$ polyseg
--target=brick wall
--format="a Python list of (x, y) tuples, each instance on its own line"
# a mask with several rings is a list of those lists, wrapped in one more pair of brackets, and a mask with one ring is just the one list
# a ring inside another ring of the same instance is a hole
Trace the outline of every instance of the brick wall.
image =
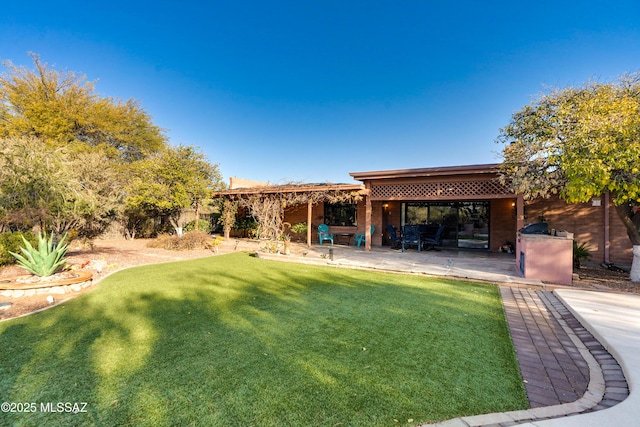
[[(382, 202), (372, 202), (372, 224), (375, 228), (372, 243), (373, 247), (382, 245), (382, 238), (384, 229), (387, 225), (383, 223), (382, 213), (384, 209)], [(365, 233), (365, 227), (366, 209), (364, 201), (360, 201), (357, 207), (357, 227), (343, 226), (345, 227), (332, 226), (330, 230), (337, 233), (339, 232)], [(285, 210), (284, 221), (292, 225), (298, 223), (307, 221), (307, 204), (289, 207)], [(324, 203), (313, 204), (312, 213), (312, 242), (317, 242), (317, 225), (324, 223)], [(306, 236), (304, 236), (303, 241), (306, 241)]]
[(391, 225), (395, 227), (399, 237), (401, 220), (401, 202), (393, 201), (386, 202), (381, 203), (381, 218), (379, 221), (381, 226), (380, 233), (380, 241), (382, 245), (389, 245), (389, 237), (387, 231), (387, 226)]
[[(605, 262), (604, 221), (604, 206), (596, 207), (589, 203), (570, 205), (556, 197), (551, 199), (542, 199), (525, 203), (525, 224), (536, 222), (543, 216), (548, 223), (550, 229), (565, 230), (574, 233), (574, 237), (578, 243), (586, 243), (591, 250), (592, 262)], [(515, 244), (516, 234), (516, 225), (515, 210), (512, 204), (516, 199), (498, 199), (491, 201), (490, 236), (490, 250), (496, 250), (507, 241)], [(386, 230), (387, 225), (392, 225), (399, 229), (401, 218), (401, 202), (397, 201), (372, 202), (372, 223), (375, 227), (371, 246), (388, 245)], [(610, 231), (610, 261), (620, 265), (630, 265), (632, 260), (632, 246), (626, 234), (625, 228), (611, 203), (609, 211)], [(287, 208), (285, 215), (285, 221), (291, 224), (307, 221), (307, 204)], [(324, 203), (317, 203), (312, 208), (312, 242), (317, 242), (317, 226), (324, 222)], [(358, 225), (354, 232), (363, 233), (365, 225), (365, 202), (360, 201), (357, 212)], [(306, 236), (294, 236), (302, 241), (306, 241)], [(349, 232), (354, 230), (351, 226)]]
[[(602, 206), (594, 206), (590, 203), (574, 204), (568, 204), (556, 197), (549, 199), (542, 199), (525, 203), (525, 224), (539, 222), (543, 217), (549, 225), (549, 229), (564, 230), (574, 233), (574, 238), (579, 244), (584, 243), (589, 247), (592, 257), (590, 261), (600, 263), (605, 261), (605, 234), (604, 219), (605, 211), (603, 198)], [(610, 261), (620, 265), (630, 265), (632, 260), (632, 245), (626, 234), (626, 229), (617, 214), (614, 206), (611, 202), (609, 207), (610, 237)]]
[(489, 246), (490, 250), (496, 251), (507, 242), (511, 243), (515, 250), (516, 236), (516, 230), (515, 199), (499, 199), (490, 201), (490, 218), (489, 231), (490, 229)]

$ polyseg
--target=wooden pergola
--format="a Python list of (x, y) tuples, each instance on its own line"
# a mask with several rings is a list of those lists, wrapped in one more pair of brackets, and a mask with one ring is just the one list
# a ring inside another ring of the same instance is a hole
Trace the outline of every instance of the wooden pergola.
[[(279, 199), (286, 202), (287, 206), (307, 204), (307, 245), (311, 247), (312, 226), (312, 209), (314, 204), (322, 202), (333, 202), (337, 200), (358, 200), (366, 196), (367, 192), (363, 184), (343, 184), (320, 183), (316, 184), (294, 184), (255, 186), (244, 188), (238, 188), (217, 192), (213, 197), (218, 198), (227, 198), (231, 200), (246, 200), (251, 197), (259, 197)], [(365, 232), (366, 236), (366, 247), (370, 250), (370, 236), (371, 214), (366, 216)]]

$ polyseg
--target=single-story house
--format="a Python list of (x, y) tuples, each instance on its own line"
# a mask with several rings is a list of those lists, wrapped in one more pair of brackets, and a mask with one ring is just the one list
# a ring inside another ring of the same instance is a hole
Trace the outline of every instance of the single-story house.
[[(299, 192), (344, 191), (359, 194), (357, 200), (351, 202), (333, 203), (322, 201), (304, 203), (285, 207), (284, 221), (291, 224), (306, 222), (313, 225), (308, 230), (307, 240), (309, 244), (317, 241), (317, 225), (327, 224), (336, 235), (348, 239), (355, 233), (366, 233), (365, 249), (390, 244), (389, 225), (400, 231), (404, 225), (418, 224), (429, 227), (443, 226), (442, 243), (444, 247), (484, 251), (497, 251), (510, 244), (514, 249), (518, 230), (530, 223), (547, 222), (550, 230), (564, 230), (573, 233), (576, 242), (586, 244), (592, 255), (591, 261), (630, 265), (632, 260), (632, 245), (608, 195), (604, 194), (588, 203), (570, 205), (557, 198), (526, 201), (498, 180), (499, 164), (483, 164), (462, 166), (355, 172), (349, 174), (363, 184), (308, 184), (297, 186)], [(240, 188), (236, 187), (220, 193), (221, 197), (238, 197), (244, 194), (269, 193), (292, 190), (292, 186), (263, 186)], [(372, 225), (374, 232), (369, 236)]]

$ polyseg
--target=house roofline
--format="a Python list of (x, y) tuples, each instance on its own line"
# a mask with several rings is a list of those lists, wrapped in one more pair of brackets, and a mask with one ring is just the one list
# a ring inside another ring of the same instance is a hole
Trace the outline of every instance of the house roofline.
[(398, 178), (413, 178), (422, 177), (445, 176), (458, 175), (481, 174), (494, 174), (498, 172), (500, 164), (479, 164), (477, 165), (451, 166), (445, 167), (419, 168), (408, 169), (388, 170), (361, 172), (351, 172), (350, 174), (354, 179), (362, 181), (367, 180)]

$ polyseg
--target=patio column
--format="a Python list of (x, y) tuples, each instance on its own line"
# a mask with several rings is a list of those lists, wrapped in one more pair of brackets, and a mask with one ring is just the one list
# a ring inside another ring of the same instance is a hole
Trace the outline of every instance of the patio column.
[(308, 201), (307, 223), (307, 247), (311, 247), (312, 226), (311, 224), (312, 218), (312, 209), (313, 205), (312, 201)]
[(365, 251), (371, 251), (371, 239), (372, 209), (370, 193), (370, 187), (371, 185), (369, 181), (365, 185), (366, 189), (365, 200)]

